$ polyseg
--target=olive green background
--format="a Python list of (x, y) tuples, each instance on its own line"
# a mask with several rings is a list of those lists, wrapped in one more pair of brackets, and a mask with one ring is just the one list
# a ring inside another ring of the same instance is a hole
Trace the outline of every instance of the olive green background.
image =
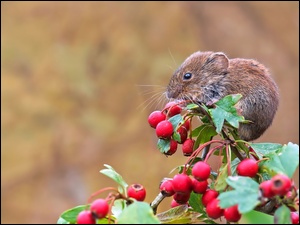
[[(272, 126), (256, 142), (299, 143), (299, 2), (89, 2), (9, 2), (1, 1), (1, 223), (55, 223), (64, 210), (85, 203), (90, 194), (102, 188), (117, 185), (99, 172), (107, 163), (115, 168), (128, 183), (142, 183), (147, 189), (146, 201), (151, 202), (158, 192), (158, 186), (161, 178), (174, 175), (169, 173), (175, 166), (183, 164), (186, 160), (179, 149), (174, 156), (166, 158), (157, 149), (155, 131), (147, 124), (147, 117), (153, 111), (162, 108), (166, 102), (163, 92), (173, 72), (187, 56), (196, 51), (223, 51), (230, 57), (255, 58), (268, 67), (280, 89), (280, 106)], [(159, 212), (168, 209), (171, 199), (166, 199), (159, 208)], [(213, 158), (209, 162), (216, 168), (221, 161)], [(299, 183), (297, 170), (295, 177), (297, 188)]]

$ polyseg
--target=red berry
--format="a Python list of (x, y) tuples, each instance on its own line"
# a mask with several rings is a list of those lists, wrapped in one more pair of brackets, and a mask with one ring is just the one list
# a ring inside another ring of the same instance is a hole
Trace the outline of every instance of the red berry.
[(180, 106), (178, 106), (176, 102), (170, 102), (166, 104), (165, 108), (167, 108), (168, 112), (168, 116), (171, 117), (175, 115), (180, 114), (182, 109)]
[(190, 130), (190, 119), (186, 120), (182, 126), (184, 126), (188, 132), (189, 128)]
[(180, 141), (177, 142), (180, 144), (185, 143), (183, 142), (187, 139), (188, 135), (188, 131), (184, 126), (180, 126), (177, 130), (178, 134), (179, 132), (180, 137)]
[(90, 209), (93, 214), (94, 215), (99, 219), (103, 218), (108, 214), (109, 210), (109, 206), (106, 200), (102, 199), (97, 199), (91, 203)]
[(160, 186), (160, 190), (163, 196), (168, 197), (174, 195), (175, 192), (174, 191), (173, 186), (172, 179), (167, 179), (163, 181)]
[(238, 205), (233, 205), (235, 206), (232, 206), (228, 208), (224, 209), (224, 216), (228, 222), (235, 222), (239, 221), (242, 215), (239, 213), (238, 209)]
[(288, 193), (289, 190), (291, 189), (292, 185), (291, 179), (287, 176), (283, 174), (277, 174), (271, 179), (272, 183), (272, 184), (271, 188), (274, 194), (277, 195), (283, 196)]
[(84, 210), (80, 212), (77, 217), (77, 224), (96, 224), (96, 221), (93, 216), (91, 211), (87, 210)]
[(237, 167), (237, 174), (241, 176), (255, 177), (257, 173), (259, 168), (256, 161), (253, 159), (251, 159), (247, 158), (240, 162)]
[(172, 184), (173, 182), (173, 188), (175, 192), (184, 193), (190, 193), (192, 190), (192, 181), (190, 177), (188, 175), (184, 174), (176, 174), (173, 178)]
[(177, 192), (173, 195), (173, 199), (179, 204), (186, 204), (188, 201), (190, 197), (190, 192), (185, 193), (181, 193)]
[(196, 140), (190, 139), (186, 139), (183, 144), (182, 147), (182, 151), (184, 156), (189, 156), (193, 153), (193, 149), (195, 141)]
[(291, 213), (291, 218), (292, 224), (299, 224), (299, 213), (297, 212), (291, 212), (290, 215)]
[(140, 184), (133, 184), (129, 186), (127, 191), (128, 197), (130, 197), (136, 199), (138, 201), (144, 201), (144, 200), (146, 196), (146, 189)]
[(201, 181), (196, 180), (195, 178), (192, 178), (193, 186), (193, 191), (196, 193), (201, 194), (205, 193), (206, 190), (208, 186), (208, 184), (207, 180)]
[(207, 180), (209, 178), (210, 174), (210, 167), (207, 163), (200, 161), (196, 163), (195, 163), (192, 169), (192, 174), (196, 180), (197, 179), (199, 181)]
[(206, 207), (210, 201), (211, 202), (214, 199), (218, 197), (219, 193), (218, 192), (214, 190), (208, 189), (202, 196), (202, 204)]
[(173, 126), (171, 122), (167, 120), (166, 120), (159, 122), (156, 127), (156, 133), (157, 137), (162, 139), (166, 139), (171, 137), (173, 133)]
[(177, 150), (177, 146), (178, 146), (177, 142), (175, 140), (171, 139), (170, 142), (170, 146), (169, 150), (165, 153), (163, 154), (168, 155), (169, 155), (169, 156), (174, 154)]
[(210, 202), (207, 204), (206, 208), (206, 212), (209, 217), (213, 219), (216, 219), (222, 216), (224, 212), (224, 209), (220, 208), (219, 205), (219, 200), (216, 198), (214, 199)]
[(166, 115), (163, 112), (159, 111), (155, 111), (151, 113), (148, 118), (148, 122), (151, 127), (156, 128), (157, 124), (162, 121), (166, 119)]
[(267, 181), (263, 181), (259, 186), (259, 188), (261, 192), (263, 197), (267, 198), (271, 198), (275, 195), (272, 190), (272, 181), (270, 180), (265, 180)]

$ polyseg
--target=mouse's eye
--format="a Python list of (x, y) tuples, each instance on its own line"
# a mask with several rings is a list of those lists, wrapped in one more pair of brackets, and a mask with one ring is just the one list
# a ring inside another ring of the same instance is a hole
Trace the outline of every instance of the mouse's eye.
[(183, 76), (183, 80), (188, 80), (192, 78), (192, 74), (190, 73), (185, 73)]

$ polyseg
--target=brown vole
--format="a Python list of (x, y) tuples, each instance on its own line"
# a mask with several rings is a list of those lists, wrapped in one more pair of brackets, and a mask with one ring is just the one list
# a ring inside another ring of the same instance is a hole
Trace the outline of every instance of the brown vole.
[(238, 131), (241, 139), (249, 141), (259, 138), (271, 124), (278, 108), (279, 100), (278, 88), (265, 66), (255, 60), (238, 58), (230, 59), (222, 52), (195, 52), (187, 58), (175, 72), (172, 77), (167, 88), (167, 98), (181, 100), (191, 100), (196, 103), (203, 103), (208, 105), (216, 101), (229, 94), (241, 94), (243, 96), (236, 106), (239, 112), (243, 115), (245, 119), (254, 122), (247, 124), (240, 124)]

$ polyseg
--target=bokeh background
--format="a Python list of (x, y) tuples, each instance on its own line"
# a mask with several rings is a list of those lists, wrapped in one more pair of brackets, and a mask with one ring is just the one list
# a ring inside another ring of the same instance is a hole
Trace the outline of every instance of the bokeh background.
[[(186, 160), (179, 151), (171, 157), (166, 158), (156, 148), (157, 139), (153, 129), (146, 123), (149, 113), (164, 106), (163, 93), (173, 72), (187, 56), (196, 51), (223, 51), (230, 57), (254, 58), (265, 64), (270, 70), (280, 89), (280, 106), (272, 125), (263, 136), (254, 142), (299, 143), (299, 2), (120, 2), (2, 2), (1, 7), (1, 223), (55, 223), (63, 211), (78, 205), (84, 204), (91, 193), (108, 186), (116, 187), (115, 183), (99, 172), (108, 163), (129, 183), (142, 183), (147, 189), (146, 202), (151, 202), (158, 192), (158, 184), (163, 177), (170, 176), (169, 172), (176, 166), (183, 164)], [(159, 208), (159, 212), (169, 208), (170, 200), (165, 200)], [(297, 187), (299, 183), (297, 170), (295, 177)]]

